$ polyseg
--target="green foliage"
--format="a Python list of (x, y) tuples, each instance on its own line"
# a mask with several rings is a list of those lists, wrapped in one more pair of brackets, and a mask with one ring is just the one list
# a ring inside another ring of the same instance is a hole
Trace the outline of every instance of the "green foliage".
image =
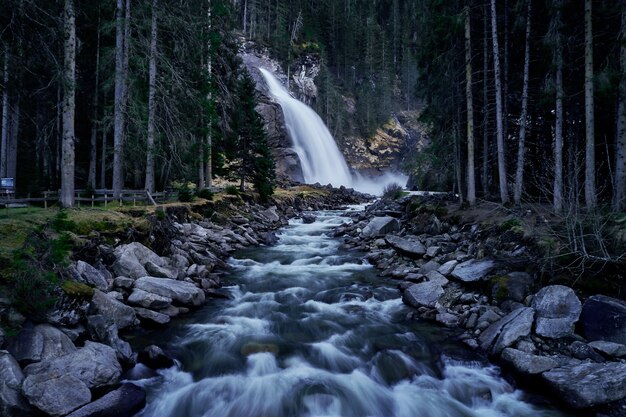
[(196, 191), (196, 195), (198, 198), (202, 198), (208, 200), (212, 200), (214, 196), (214, 194), (211, 190), (207, 189), (200, 189)]
[(238, 196), (240, 195), (240, 191), (238, 187), (233, 185), (227, 185), (224, 190), (226, 194), (231, 195)]
[(395, 200), (403, 196), (404, 194), (404, 189), (400, 184), (396, 183), (391, 183), (384, 187), (383, 194), (383, 199)]
[(189, 187), (185, 186), (184, 186), (178, 189), (178, 200), (181, 202), (190, 202), (194, 201), (195, 197), (193, 192)]
[(69, 219), (68, 211), (64, 209), (61, 209), (52, 221), (51, 225), (53, 230), (57, 232), (72, 231), (76, 230), (77, 226), (76, 222)]

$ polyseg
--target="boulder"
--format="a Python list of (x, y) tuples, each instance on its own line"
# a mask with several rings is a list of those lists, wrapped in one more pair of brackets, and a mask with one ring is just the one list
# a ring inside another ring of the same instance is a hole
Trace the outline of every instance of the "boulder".
[(131, 304), (150, 309), (162, 309), (166, 308), (172, 304), (172, 298), (162, 296), (154, 293), (141, 290), (142, 289), (135, 288), (128, 298), (128, 303)]
[(132, 417), (144, 407), (146, 402), (146, 394), (144, 389), (134, 384), (123, 384), (118, 388), (108, 393), (99, 399), (88, 404), (71, 413), (66, 417)]
[(432, 260), (430, 261), (429, 261), (423, 265), (422, 265), (418, 271), (419, 274), (425, 275), (433, 271), (437, 271), (441, 265), (437, 262), (436, 262)]
[(450, 275), (458, 263), (458, 261), (454, 260), (452, 260), (445, 263), (439, 267), (438, 272), (443, 275), (446, 276)]
[(561, 399), (574, 408), (587, 408), (620, 400), (626, 398), (626, 363), (612, 363), (588, 363), (576, 364), (555, 368), (543, 374), (543, 378), (552, 389), (556, 391)]
[(449, 282), (449, 280), (444, 276), (438, 272), (436, 271), (431, 271), (426, 274), (426, 276), (427, 280), (431, 282), (435, 282), (442, 286), (446, 286)]
[(22, 389), (25, 396), (32, 405), (42, 411), (52, 416), (63, 416), (90, 402), (91, 400), (91, 393), (86, 384), (74, 375), (59, 372), (58, 374), (37, 374), (26, 378)]
[(144, 266), (147, 272), (147, 275), (164, 278), (176, 279), (178, 275), (177, 271), (172, 268), (165, 267), (157, 265), (149, 260)]
[(569, 345), (568, 349), (571, 356), (578, 359), (583, 360), (589, 359), (595, 362), (604, 362), (604, 358), (591, 347), (587, 344), (581, 341), (575, 341)]
[(138, 355), (138, 362), (142, 363), (147, 366), (153, 369), (169, 368), (175, 365), (174, 360), (170, 357), (159, 347), (154, 345), (150, 345), (143, 349)]
[(479, 340), (482, 349), (493, 354), (499, 354), (506, 348), (511, 346), (521, 338), (529, 335), (531, 331), (535, 312), (532, 308), (525, 307), (513, 311), (492, 324), (480, 335)]
[(463, 282), (475, 282), (485, 280), (490, 273), (495, 269), (497, 265), (495, 261), (490, 259), (483, 259), (481, 260), (473, 259), (457, 264), (451, 274), (455, 278)]
[(36, 326), (23, 328), (17, 336), (11, 340), (8, 346), (8, 350), (18, 362), (24, 366), (33, 363), (62, 356), (76, 351), (76, 348), (70, 338), (60, 330), (48, 324), (41, 324)]
[(439, 323), (447, 327), (454, 327), (458, 326), (460, 320), (458, 316), (454, 314), (447, 312), (443, 311), (445, 312), (438, 312), (435, 317), (435, 320)]
[(518, 302), (523, 302), (530, 293), (534, 280), (530, 274), (523, 272), (512, 272), (512, 273), (498, 278), (492, 288), (492, 298), (502, 301), (505, 300), (512, 300)]
[(114, 349), (119, 360), (125, 363), (133, 363), (133, 353), (129, 343), (119, 338), (118, 329), (111, 318), (100, 315), (93, 315), (88, 317), (88, 328), (91, 335), (94, 340), (104, 343)]
[(426, 252), (426, 248), (420, 241), (411, 239), (407, 239), (396, 236), (391, 235), (386, 237), (385, 239), (388, 244), (397, 251), (402, 254), (414, 258), (421, 258)]
[(583, 336), (589, 341), (602, 340), (626, 345), (626, 302), (621, 300), (602, 295), (596, 295), (589, 298), (584, 304), (580, 318), (580, 326)]
[(85, 283), (90, 284), (94, 286), (100, 290), (105, 291), (109, 288), (109, 283), (106, 278), (104, 274), (99, 270), (87, 263), (79, 260), (76, 264), (76, 270), (81, 276)]
[(0, 415), (7, 417), (20, 417), (29, 414), (30, 407), (28, 403), (21, 393), (21, 389), (24, 378), (21, 368), (13, 356), (8, 351), (0, 350)]
[(132, 307), (130, 307), (102, 292), (96, 289), (92, 298), (89, 310), (90, 315), (102, 315), (112, 319), (119, 330), (134, 326), (138, 324), (138, 320)]
[(268, 221), (273, 222), (278, 222), (280, 221), (280, 217), (277, 212), (277, 206), (273, 206), (263, 211), (259, 212), (259, 214), (267, 219)]
[(133, 287), (134, 283), (134, 280), (130, 278), (121, 276), (115, 278), (113, 284), (115, 288), (129, 289)]
[(135, 288), (165, 297), (171, 298), (174, 302), (186, 305), (200, 306), (205, 300), (205, 295), (203, 291), (192, 284), (188, 282), (180, 281), (164, 278), (158, 278), (146, 276), (136, 279)]
[(115, 249), (114, 253), (116, 260), (112, 266), (113, 272), (119, 276), (124, 276), (135, 279), (148, 274), (145, 268), (145, 263), (150, 262), (158, 266), (162, 267), (167, 265), (167, 260), (162, 258), (145, 246), (138, 242), (132, 242), (132, 243), (120, 246)]
[(429, 307), (435, 307), (440, 299), (444, 294), (444, 290), (440, 284), (436, 282), (425, 282), (411, 285), (404, 291), (402, 298), (403, 302), (408, 305), (417, 308), (424, 306)]
[(301, 217), (304, 224), (311, 224), (315, 222), (317, 218), (316, 217), (315, 215), (311, 214), (303, 214)]
[(439, 246), (431, 246), (427, 248), (426, 255), (427, 258), (433, 258), (437, 256), (441, 253), (441, 247)]
[(526, 375), (537, 375), (552, 369), (558, 366), (557, 361), (549, 357), (535, 355), (517, 349), (507, 348), (502, 351), (501, 358), (503, 361), (511, 366), (519, 373)]
[(535, 296), (532, 302), (532, 306), (536, 311), (536, 324), (535, 333), (541, 336), (554, 339), (572, 335), (574, 331), (574, 325), (581, 313), (582, 308), (580, 301), (571, 288), (560, 285), (552, 285), (542, 288)]
[(622, 358), (626, 357), (626, 345), (621, 344), (607, 341), (592, 341), (587, 344), (600, 353), (610, 357)]
[(383, 217), (376, 217), (372, 218), (369, 222), (363, 229), (361, 233), (364, 237), (374, 237), (383, 236), (391, 232), (397, 231), (400, 229), (400, 225), (397, 219), (389, 216), (385, 216)]
[(142, 321), (146, 321), (150, 323), (161, 325), (169, 323), (171, 319), (168, 315), (164, 314), (151, 310), (139, 307), (135, 307), (134, 309), (137, 315)]

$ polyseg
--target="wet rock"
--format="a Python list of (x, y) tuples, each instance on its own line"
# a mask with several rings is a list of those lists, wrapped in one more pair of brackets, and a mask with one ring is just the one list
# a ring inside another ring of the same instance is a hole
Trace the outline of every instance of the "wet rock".
[(414, 258), (420, 258), (426, 253), (426, 249), (424, 245), (419, 241), (415, 239), (407, 239), (396, 236), (390, 235), (384, 238), (389, 245), (400, 253), (408, 256)]
[(505, 276), (498, 278), (492, 288), (492, 297), (498, 300), (512, 300), (518, 302), (523, 302), (525, 298), (529, 295), (534, 281), (533, 277), (529, 274), (524, 272), (513, 272)]
[(277, 206), (273, 206), (263, 211), (259, 212), (259, 214), (267, 219), (268, 221), (273, 222), (278, 222), (280, 221), (280, 217), (277, 212)]
[(607, 341), (592, 341), (587, 344), (600, 353), (610, 357), (622, 358), (626, 357), (626, 345), (621, 344)]
[(157, 369), (168, 368), (174, 366), (174, 360), (169, 356), (159, 347), (155, 345), (150, 345), (143, 349), (138, 355), (138, 362), (142, 363), (147, 366), (153, 369)]
[(143, 276), (147, 276), (148, 274), (144, 266), (148, 261), (158, 266), (166, 266), (167, 261), (159, 256), (151, 250), (138, 242), (128, 244), (117, 247), (114, 252), (116, 260), (112, 267), (113, 272), (119, 276), (124, 276), (135, 279)]
[(156, 310), (166, 308), (172, 304), (172, 298), (162, 296), (154, 293), (141, 290), (142, 289), (135, 288), (128, 298), (128, 303), (134, 305), (150, 309), (154, 309)]
[(251, 342), (244, 345), (241, 349), (241, 353), (243, 356), (247, 356), (258, 353), (271, 353), (275, 355), (279, 354), (279, 349), (278, 345), (270, 343), (263, 343)]
[(490, 273), (496, 268), (496, 262), (489, 259), (479, 260), (471, 259), (457, 265), (452, 272), (451, 276), (463, 282), (475, 282), (485, 280)]
[(99, 270), (87, 263), (79, 260), (76, 264), (76, 269), (86, 284), (90, 284), (102, 291), (106, 291), (109, 287), (109, 283), (106, 278), (104, 274)]
[(532, 302), (532, 307), (537, 311), (536, 326), (535, 333), (541, 336), (551, 338), (559, 338), (572, 335), (574, 331), (574, 325), (581, 313), (582, 308), (579, 299), (571, 288), (560, 285), (553, 285), (542, 288), (535, 296)]
[(491, 325), (480, 335), (479, 339), (482, 349), (493, 354), (499, 354), (505, 348), (511, 346), (521, 338), (529, 335), (532, 327), (535, 311), (531, 308), (522, 308), (513, 311), (507, 315)]
[(435, 320), (439, 323), (447, 327), (457, 327), (459, 324), (460, 320), (459, 316), (456, 315), (448, 312), (438, 312), (435, 317)]
[(169, 316), (155, 311), (144, 308), (139, 307), (135, 307), (134, 309), (137, 315), (142, 321), (146, 321), (150, 323), (161, 325), (167, 324), (171, 320)]
[(584, 304), (580, 318), (580, 325), (583, 335), (586, 339), (591, 341), (602, 340), (626, 345), (626, 302), (613, 298), (602, 295), (596, 295), (589, 298)]
[(25, 365), (69, 354), (77, 350), (70, 338), (57, 328), (46, 324), (41, 324), (36, 326), (23, 328), (20, 332), (8, 345), (8, 350), (20, 364)]
[(385, 216), (383, 217), (375, 217), (369, 221), (369, 222), (363, 229), (361, 233), (364, 237), (374, 237), (383, 236), (389, 233), (400, 230), (400, 225), (397, 219), (389, 216)]
[(100, 315), (94, 315), (92, 316), (88, 316), (88, 328), (93, 340), (104, 343), (112, 348), (116, 351), (117, 358), (124, 363), (133, 363), (133, 353), (129, 343), (119, 338), (118, 329), (111, 318)]
[(21, 393), (21, 389), (24, 378), (22, 371), (19, 365), (9, 352), (0, 350), (0, 415), (7, 417), (21, 417), (29, 414), (30, 408), (28, 403)]
[(442, 286), (442, 287), (447, 285), (449, 283), (448, 279), (443, 276), (443, 275), (436, 271), (431, 271), (426, 274), (426, 279), (431, 282), (434, 282)]
[(316, 217), (315, 215), (311, 214), (303, 214), (301, 217), (304, 224), (310, 224), (315, 222), (317, 218)]
[(544, 356), (539, 356), (515, 349), (511, 348), (507, 348), (502, 351), (501, 358), (504, 362), (510, 365), (518, 372), (525, 375), (537, 375), (552, 369), (558, 366), (558, 364), (554, 359)]
[(92, 298), (89, 310), (89, 313), (93, 315), (102, 315), (112, 319), (118, 329), (123, 329), (137, 325), (138, 323), (134, 310), (130, 307), (102, 292), (96, 289)]
[(132, 417), (144, 407), (146, 402), (146, 394), (144, 389), (134, 384), (122, 384), (119, 388), (108, 393), (99, 399), (84, 406), (68, 415), (67, 417)]
[(450, 275), (458, 263), (459, 262), (455, 260), (451, 260), (451, 261), (446, 262), (442, 265), (439, 267), (438, 272), (443, 275), (446, 276)]
[(126, 277), (121, 276), (116, 278), (115, 278), (113, 282), (113, 286), (116, 288), (129, 289), (134, 285), (134, 280)]
[(402, 298), (403, 302), (408, 305), (417, 308), (424, 306), (429, 307), (435, 307), (440, 299), (444, 294), (444, 290), (441, 285), (435, 282), (425, 282), (411, 285), (404, 291)]
[(427, 248), (426, 255), (427, 258), (433, 258), (437, 256), (441, 253), (441, 247), (437, 246), (431, 246)]
[(51, 416), (63, 416), (90, 402), (91, 400), (91, 393), (86, 384), (74, 375), (60, 373), (57, 375), (39, 374), (26, 378), (23, 385), (23, 393), (30, 403), (35, 407)]
[(571, 406), (577, 408), (586, 408), (620, 400), (626, 397), (626, 363), (613, 363), (585, 363), (555, 368), (543, 374), (544, 379), (552, 389), (556, 391), (561, 399)]
[(421, 274), (425, 275), (433, 271), (437, 271), (441, 265), (437, 262), (431, 260), (426, 263), (420, 267), (418, 273)]
[(177, 271), (176, 271), (171, 268), (164, 267), (157, 265), (152, 262), (148, 261), (144, 266), (146, 270), (148, 275), (155, 277), (167, 278), (172, 279), (176, 279), (178, 275)]
[(203, 291), (191, 283), (164, 278), (158, 278), (145, 276), (136, 280), (135, 284), (135, 288), (162, 296), (170, 298), (175, 302), (186, 305), (200, 306), (205, 300), (205, 295)]
[(592, 347), (585, 343), (580, 341), (574, 341), (568, 348), (571, 355), (575, 358), (583, 360), (590, 359), (596, 362), (604, 362), (604, 358), (593, 349)]

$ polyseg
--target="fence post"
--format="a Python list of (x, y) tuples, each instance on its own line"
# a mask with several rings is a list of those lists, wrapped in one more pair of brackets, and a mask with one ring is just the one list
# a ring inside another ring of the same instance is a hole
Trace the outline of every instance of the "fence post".
[(49, 193), (49, 191), (46, 191), (42, 194), (44, 194), (44, 208), (47, 209), (48, 207), (47, 201)]
[(108, 197), (106, 193), (104, 195), (104, 204), (106, 210), (107, 207)]
[(92, 196), (91, 207), (94, 208), (94, 196), (92, 193)]

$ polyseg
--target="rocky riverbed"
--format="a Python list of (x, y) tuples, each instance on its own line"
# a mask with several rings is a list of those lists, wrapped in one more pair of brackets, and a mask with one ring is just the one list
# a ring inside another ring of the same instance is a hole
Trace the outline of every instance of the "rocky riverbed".
[(517, 379), (519, 383), (535, 390), (547, 390), (566, 405), (587, 415), (604, 416), (626, 416), (626, 305), (624, 301), (603, 295), (581, 296), (566, 285), (546, 285), (539, 282), (538, 266), (531, 249), (520, 233), (495, 227), (486, 227), (449, 216), (441, 208), (449, 197), (437, 196), (407, 196), (394, 201), (381, 200), (354, 216), (352, 223), (339, 227), (335, 232), (336, 237), (344, 237), (344, 247), (365, 251), (367, 260), (378, 268), (381, 274), (397, 279), (404, 303), (414, 308), (414, 319), (434, 321), (445, 327), (458, 329), (458, 339), (474, 349), (483, 352)]
[[(224, 296), (219, 290), (226, 259), (235, 251), (249, 246), (270, 245), (276, 241), (275, 230), (287, 224), (287, 218), (299, 216), (304, 212), (363, 202), (367, 197), (349, 190), (319, 187), (278, 197), (270, 204), (260, 205), (249, 199), (233, 196), (222, 198), (219, 203), (195, 206), (174, 205), (158, 210), (150, 219), (151, 231), (140, 239), (132, 233), (116, 238), (117, 244), (110, 244), (96, 237), (74, 252), (73, 262), (63, 273), (73, 285), (64, 285), (55, 307), (37, 322), (28, 320), (11, 307), (9, 300), (0, 299), (0, 313), (3, 322), (20, 329), (15, 335), (0, 334), (0, 415), (8, 417), (44, 415), (59, 416), (132, 416), (145, 405), (145, 393), (142, 388), (121, 381), (123, 372), (139, 362), (153, 369), (171, 366), (172, 361), (158, 346), (150, 346), (140, 353), (134, 352), (124, 336), (138, 326), (166, 326), (172, 319), (199, 307), (214, 298)], [(305, 215), (304, 221), (312, 220)]]

